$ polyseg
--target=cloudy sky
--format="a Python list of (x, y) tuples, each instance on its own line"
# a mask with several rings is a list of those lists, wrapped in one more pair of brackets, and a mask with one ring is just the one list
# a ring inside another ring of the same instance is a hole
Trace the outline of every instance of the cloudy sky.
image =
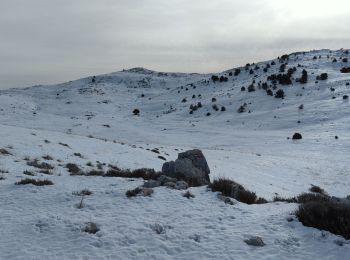
[(15, 87), (62, 82), (86, 76), (111, 72), (139, 66), (160, 71), (201, 72), (217, 72), (250, 62), (274, 58), (281, 54), (296, 51), (324, 48), (338, 49), (342, 47), (350, 49), (350, 0), (217, 0), (213, 1), (193, 0), (0, 0), (0, 88)]

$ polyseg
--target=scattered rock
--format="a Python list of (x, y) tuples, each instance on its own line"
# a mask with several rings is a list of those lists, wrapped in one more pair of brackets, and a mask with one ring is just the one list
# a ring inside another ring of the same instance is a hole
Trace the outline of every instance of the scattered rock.
[(177, 181), (175, 184), (174, 189), (180, 190), (184, 190), (188, 188), (188, 184), (184, 181)]
[(255, 236), (248, 239), (245, 239), (244, 242), (249, 245), (251, 246), (262, 247), (266, 245), (263, 241), (261, 237)]
[(143, 184), (143, 187), (148, 188), (153, 188), (161, 186), (161, 182), (157, 180), (150, 180), (146, 182)]
[(232, 199), (226, 196), (224, 196), (220, 194), (217, 195), (218, 199), (222, 201), (226, 204), (234, 205), (234, 203)]

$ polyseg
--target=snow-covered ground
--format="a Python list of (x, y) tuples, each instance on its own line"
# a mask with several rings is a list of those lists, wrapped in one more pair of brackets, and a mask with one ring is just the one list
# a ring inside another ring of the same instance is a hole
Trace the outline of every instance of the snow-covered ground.
[[(252, 74), (243, 67), (239, 76), (228, 76), (234, 69), (218, 74), (228, 77), (228, 82), (213, 82), (210, 75), (171, 73), (160, 73), (143, 69), (136, 69), (99, 76), (91, 77), (57, 85), (5, 90), (0, 92), (0, 147), (9, 151), (9, 155), (0, 154), (0, 201), (0, 259), (314, 259), (347, 259), (350, 255), (350, 243), (339, 236), (304, 226), (292, 216), (298, 204), (272, 203), (260, 205), (246, 205), (238, 202), (234, 205), (226, 205), (205, 187), (189, 188), (196, 198), (190, 199), (184, 198), (181, 191), (158, 187), (151, 197), (126, 198), (125, 192), (142, 184), (142, 180), (96, 177), (70, 176), (64, 165), (74, 162), (84, 169), (95, 169), (99, 161), (107, 171), (109, 164), (132, 169), (145, 167), (160, 170), (164, 161), (159, 156), (173, 161), (179, 152), (195, 148), (202, 149), (211, 170), (211, 178), (222, 176), (229, 177), (270, 201), (275, 195), (294, 196), (308, 190), (312, 184), (322, 187), (331, 195), (343, 197), (350, 194), (350, 104), (342, 95), (350, 95), (350, 74), (340, 73), (340, 68), (350, 66), (339, 59), (350, 56), (344, 51), (321, 50), (290, 55), (287, 67), (298, 67), (292, 78), (300, 78), (302, 69), (308, 70), (309, 83), (302, 85), (293, 81), (293, 85), (276, 87), (284, 90), (286, 99), (278, 99), (267, 95), (264, 89), (258, 89), (258, 81), (265, 82), (268, 75), (279, 72), (279, 61), (266, 72), (262, 70), (270, 61), (258, 63), (259, 68)], [(26, 170), (32, 171), (37, 179), (50, 179), (53, 186), (13, 185), (27, 176), (22, 173)], [(54, 165), (53, 175), (45, 175), (25, 163), (30, 158)], [(250, 236), (260, 236), (267, 245), (261, 248), (250, 247), (242, 241)], [(71, 193), (87, 188), (94, 193), (84, 198), (84, 208), (77, 208), (81, 198)], [(81, 232), (86, 222), (96, 222), (100, 229), (95, 235)], [(242, 86), (248, 87), (255, 80), (256, 92), (241, 91)], [(315, 82), (316, 76), (324, 72), (328, 72), (328, 80)], [(202, 102), (202, 107), (190, 114), (189, 105)], [(297, 131), (303, 135), (303, 140), (295, 141), (289, 139)], [(237, 109), (246, 102), (246, 112), (238, 114)], [(140, 116), (132, 115), (135, 108), (140, 109)], [(163, 232), (158, 234), (155, 227), (163, 227)], [(342, 247), (334, 241), (346, 242)], [(212, 104), (217, 104), (219, 111), (213, 109)], [(160, 154), (154, 153), (153, 148), (159, 149)], [(53, 160), (43, 159), (48, 154)], [(339, 61), (333, 64), (333, 57)], [(227, 111), (220, 111), (223, 105)]]

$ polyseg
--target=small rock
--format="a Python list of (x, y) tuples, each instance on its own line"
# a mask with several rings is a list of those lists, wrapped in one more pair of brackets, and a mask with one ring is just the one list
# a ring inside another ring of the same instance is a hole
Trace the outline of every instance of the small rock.
[(248, 239), (244, 240), (245, 243), (249, 245), (258, 247), (262, 247), (266, 245), (263, 241), (261, 237), (255, 236), (253, 237), (252, 237)]
[(168, 182), (175, 182), (173, 183), (177, 182), (177, 179), (176, 178), (172, 178), (168, 176), (164, 175), (162, 175), (158, 177), (157, 181), (161, 182), (161, 185), (163, 185)]
[(176, 182), (167, 182), (163, 185), (170, 188), (174, 188), (176, 184)]
[(146, 182), (143, 184), (143, 187), (148, 188), (153, 188), (161, 186), (161, 182), (156, 180), (150, 180)]
[(184, 181), (177, 181), (175, 184), (174, 189), (180, 190), (184, 190), (188, 188), (188, 184)]
[(151, 196), (149, 195), (153, 194), (154, 190), (151, 188), (142, 188), (141, 195), (144, 196)]
[(226, 204), (234, 205), (234, 203), (232, 199), (226, 196), (224, 196), (220, 194), (217, 195), (217, 196), (219, 200), (221, 200)]

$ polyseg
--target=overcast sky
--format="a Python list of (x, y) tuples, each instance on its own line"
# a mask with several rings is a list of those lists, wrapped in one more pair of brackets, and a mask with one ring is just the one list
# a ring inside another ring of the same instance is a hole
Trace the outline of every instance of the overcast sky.
[(160, 71), (195, 72), (219, 72), (242, 64), (273, 58), (281, 54), (296, 51), (325, 48), (337, 49), (350, 47), (350, 0), (217, 0), (213, 1), (195, 0), (0, 0), (0, 88), (29, 86), (36, 84), (58, 83), (86, 76), (112, 72), (134, 67), (144, 67)]

